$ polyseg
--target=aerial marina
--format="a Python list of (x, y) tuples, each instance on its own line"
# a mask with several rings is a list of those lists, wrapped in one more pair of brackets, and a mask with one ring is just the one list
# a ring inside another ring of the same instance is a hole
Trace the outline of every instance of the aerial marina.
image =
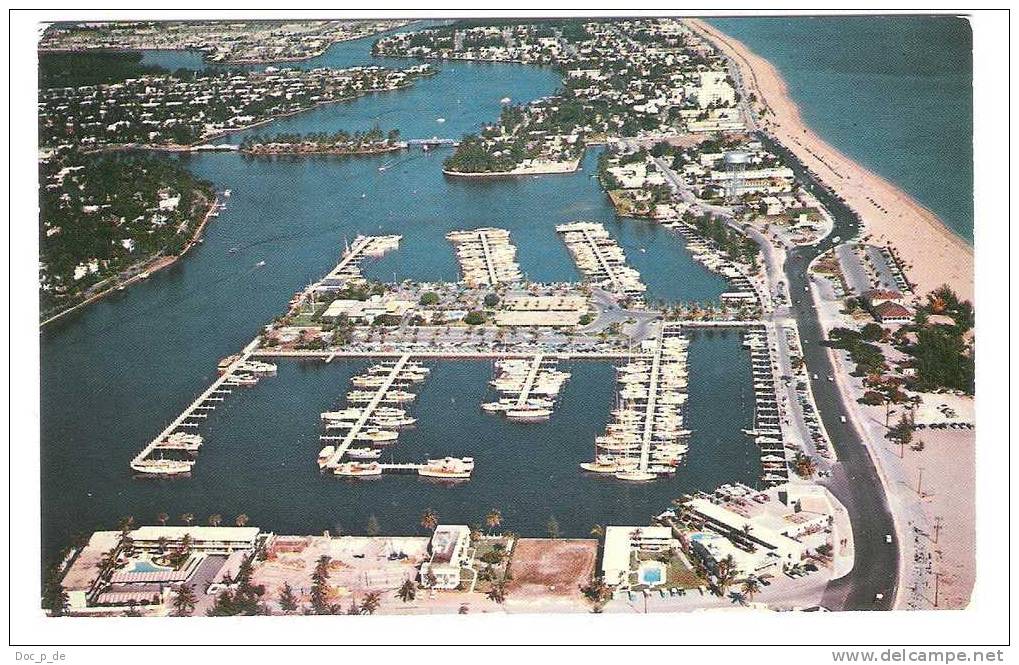
[(515, 259), (516, 251), (509, 238), (510, 234), (505, 229), (489, 228), (482, 228), (469, 231), (454, 231), (445, 236), (456, 246), (456, 253), (461, 266), (464, 281), (470, 288), (520, 282), (522, 275)]
[[(45, 604), (48, 613), (159, 615), (687, 611), (725, 608), (930, 609), (929, 586), (953, 565), (953, 607), (967, 592), (967, 555), (952, 539), (939, 559), (906, 572), (897, 562), (924, 558), (933, 512), (960, 508), (946, 493), (948, 441), (965, 471), (972, 444), (972, 295), (966, 282), (940, 287), (901, 239), (880, 236), (884, 216), (900, 209), (882, 190), (862, 209), (852, 185), (816, 165), (817, 137), (783, 134), (766, 70), (701, 20), (646, 17), (559, 21), (283, 22), (270, 34), (236, 21), (237, 42), (218, 48), (214, 31), (182, 21), (158, 39), (120, 23), (50, 28), (42, 50), (59, 60), (63, 45), (135, 73), (126, 80), (70, 81), (81, 73), (53, 67), (40, 93), (43, 389)], [(98, 299), (110, 277), (148, 272), (156, 260), (176, 265)], [(102, 228), (102, 249), (69, 248), (70, 241)], [(130, 204), (103, 189), (115, 181), (138, 190)], [(920, 461), (939, 469), (908, 495)], [(855, 164), (828, 157), (854, 179), (868, 177)], [(290, 36), (309, 35), (309, 43), (277, 51)], [(132, 49), (160, 48), (139, 61), (117, 49)], [(230, 75), (211, 65), (220, 61), (240, 64)]]
[(602, 224), (582, 221), (557, 226), (556, 230), (563, 238), (581, 271), (592, 284), (621, 296), (640, 299), (647, 287), (640, 280), (640, 273), (626, 264), (626, 257), (621, 247), (615, 242)]

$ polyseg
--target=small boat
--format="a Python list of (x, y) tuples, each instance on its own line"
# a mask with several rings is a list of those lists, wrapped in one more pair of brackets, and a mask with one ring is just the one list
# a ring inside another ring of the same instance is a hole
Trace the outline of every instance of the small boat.
[(382, 451), (377, 449), (371, 448), (353, 447), (346, 450), (346, 455), (352, 459), (359, 460), (371, 460), (378, 459), (381, 455)]
[(352, 420), (357, 419), (362, 414), (362, 409), (350, 408), (337, 411), (323, 412), (321, 415), (322, 420), (327, 421)]
[(416, 423), (416, 418), (405, 416), (403, 417), (385, 417), (371, 418), (371, 423), (380, 427), (381, 428), (391, 428), (395, 429), (411, 427)]
[(395, 441), (398, 437), (398, 433), (393, 431), (377, 429), (369, 429), (359, 433), (355, 438), (360, 441), (366, 441), (374, 443), (385, 443)]
[(318, 462), (320, 467), (324, 466), (325, 462), (335, 454), (335, 446), (327, 445), (321, 449), (318, 458)]
[(334, 471), (334, 475), (348, 477), (365, 477), (378, 476), (382, 474), (382, 469), (378, 462), (372, 462), (364, 463), (354, 461), (343, 463), (337, 466)]
[(637, 470), (630, 470), (626, 471), (616, 472), (615, 477), (621, 480), (636, 481), (640, 482), (653, 480), (657, 478), (657, 474)]
[(239, 248), (237, 247), (231, 247), (228, 251), (228, 253), (235, 253), (239, 251)]
[(440, 459), (429, 459), (425, 465), (418, 469), (419, 476), (452, 479), (466, 479), (470, 477), (474, 467), (474, 461), (472, 457), (455, 458), (451, 457), (447, 457)]
[(511, 103), (511, 98), (509, 97), (505, 97), (500, 100), (501, 105), (502, 104), (507, 104)]
[(256, 267), (262, 267), (266, 265), (266, 263), (263, 259), (262, 261), (259, 261), (256, 265)]
[(503, 412), (507, 411), (513, 408), (515, 404), (515, 400), (504, 399), (506, 400), (499, 399), (499, 401), (483, 403), (481, 407), (483, 410), (490, 413)]
[(446, 122), (446, 119), (442, 117), (440, 117), (436, 119), (436, 122), (441, 124)]
[(514, 408), (506, 411), (505, 414), (507, 419), (520, 422), (538, 422), (548, 420), (552, 413), (551, 409), (543, 408), (528, 408), (518, 409)]
[(628, 462), (625, 460), (596, 460), (593, 462), (580, 463), (580, 467), (584, 470), (597, 473), (612, 473), (614, 474), (627, 469), (631, 469), (636, 467), (636, 462)]
[(225, 189), (223, 193), (224, 197), (230, 197), (232, 193), (233, 192), (229, 189)]
[(193, 465), (193, 461), (162, 459), (146, 459), (131, 463), (131, 468), (136, 472), (149, 475), (177, 475), (189, 473)]

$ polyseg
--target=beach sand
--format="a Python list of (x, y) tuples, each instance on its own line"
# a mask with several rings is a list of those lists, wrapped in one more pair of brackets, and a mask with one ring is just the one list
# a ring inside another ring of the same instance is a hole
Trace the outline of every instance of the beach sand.
[(756, 55), (741, 43), (700, 20), (690, 19), (688, 25), (717, 46), (739, 66), (748, 92), (756, 96), (755, 108), (762, 113), (761, 127), (789, 149), (827, 185), (836, 191), (861, 217), (865, 226), (864, 237), (870, 236), (869, 243), (892, 245), (905, 264), (908, 279), (916, 285), (917, 295), (922, 296), (943, 284), (949, 284), (962, 299), (973, 300), (973, 248), (943, 224), (938, 217), (885, 179), (854, 162), (826, 142), (806, 125), (780, 74), (770, 62)]
[[(922, 486), (926, 514), (930, 517), (930, 522), (920, 527), (928, 534), (926, 548), (932, 554), (932, 569), (941, 575), (938, 581), (938, 607), (946, 609), (962, 609), (969, 603), (975, 580), (975, 565), (974, 546), (975, 542), (974, 485), (975, 469), (974, 430), (928, 430), (916, 432), (915, 438), (924, 441), (924, 450), (919, 452), (907, 448), (902, 461), (907, 477), (920, 480), (919, 467), (923, 467)], [(932, 605), (934, 597), (934, 582), (932, 574), (926, 581), (924, 596)], [(933, 542), (936, 518), (941, 518), (937, 542)]]

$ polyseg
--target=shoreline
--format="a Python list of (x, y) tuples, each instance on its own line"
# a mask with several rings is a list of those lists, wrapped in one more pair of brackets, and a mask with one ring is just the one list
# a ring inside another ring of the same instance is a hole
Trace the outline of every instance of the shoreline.
[(519, 167), (509, 171), (467, 172), (455, 171), (443, 168), (442, 173), (447, 176), (458, 178), (501, 178), (544, 175), (565, 175), (579, 172), (583, 156), (568, 162), (561, 162), (549, 163), (538, 166), (524, 167)]
[(747, 46), (699, 19), (689, 19), (685, 22), (697, 34), (718, 48), (740, 69), (746, 91), (757, 96), (756, 107), (764, 111), (758, 127), (787, 148), (826, 185), (830, 187), (860, 216), (864, 228), (863, 237), (870, 236), (871, 243), (891, 245), (905, 263), (910, 281), (917, 285), (917, 297), (922, 297), (943, 284), (948, 284), (961, 299), (973, 301), (974, 290), (973, 247), (948, 227), (933, 213), (886, 179), (858, 164), (821, 138), (803, 119), (796, 104), (788, 94), (788, 87), (778, 70), (768, 61), (752, 52)]
[(334, 45), (362, 39), (369, 39), (377, 36), (382, 33), (405, 28), (417, 20), (412, 20), (403, 21), (400, 25), (360, 36), (339, 37), (331, 40), (322, 48), (303, 56), (289, 56), (270, 59), (254, 58), (239, 58), (215, 61), (208, 59), (208, 49), (184, 45), (176, 46), (101, 47), (89, 48), (50, 48), (42, 47), (38, 48), (38, 53), (75, 53), (85, 51), (93, 51), (119, 53), (127, 53), (153, 51), (193, 52), (201, 55), (203, 64), (208, 67), (250, 66), (269, 65), (280, 62), (287, 63), (304, 62), (321, 56)]
[[(155, 255), (145, 260), (138, 273), (123, 281), (118, 281), (82, 301), (64, 309), (39, 322), (40, 329), (74, 312), (100, 300), (123, 287), (127, 287), (145, 279), (158, 272), (174, 264), (186, 255), (199, 241), (205, 228), (219, 204), (219, 196), (214, 194), (211, 202), (188, 242), (178, 254), (170, 256)], [(115, 279), (116, 275), (106, 279)]]
[(381, 155), (408, 149), (407, 143), (390, 145), (386, 148), (355, 150), (326, 149), (305, 151), (297, 149), (285, 150), (268, 150), (264, 151), (237, 149), (238, 153), (246, 156), (257, 157), (296, 156), (332, 156), (349, 157)]

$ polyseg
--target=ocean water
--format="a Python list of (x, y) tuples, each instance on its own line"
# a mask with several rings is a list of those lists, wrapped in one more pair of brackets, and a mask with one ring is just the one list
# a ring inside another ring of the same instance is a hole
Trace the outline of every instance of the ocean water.
[(897, 16), (838, 17), (766, 17), (710, 19), (710, 23), (770, 61), (780, 71), (807, 124), (831, 144), (861, 164), (893, 182), (939, 216), (956, 234), (973, 243), (973, 189), (972, 32), (965, 18)]
[[(279, 375), (230, 396), (200, 430), (206, 439), (192, 478), (174, 480), (132, 479), (128, 460), (214, 379), (217, 360), (238, 350), (284, 307), (292, 294), (328, 271), (357, 233), (401, 233), (401, 249), (364, 267), (375, 278), (456, 279), (458, 266), (445, 234), (450, 229), (492, 224), (510, 229), (522, 268), (532, 280), (575, 280), (576, 268), (553, 226), (576, 218), (603, 221), (644, 276), (652, 299), (700, 301), (717, 298), (727, 284), (692, 260), (677, 237), (653, 223), (617, 218), (594, 177), (597, 151), (589, 151), (581, 171), (569, 175), (476, 182), (444, 178), (439, 168), (448, 150), (362, 158), (256, 159), (225, 152), (178, 157), (196, 174), (231, 192), (225, 211), (206, 228), (205, 242), (172, 268), (46, 328), (41, 335), (41, 415), (43, 548), (51, 556), (75, 533), (113, 527), (125, 514), (150, 523), (161, 510), (173, 515), (249, 514), (252, 524), (284, 534), (336, 530), (361, 534), (373, 513), (387, 533), (414, 532), (423, 508), (434, 507), (445, 521), (474, 522), (495, 506), (503, 511), (508, 529), (539, 536), (553, 514), (566, 535), (585, 536), (593, 523), (644, 524), (680, 493), (736, 480), (754, 483), (759, 474), (756, 447), (739, 430), (753, 422), (748, 360), (735, 332), (698, 335), (691, 349), (691, 395), (687, 412), (693, 435), (689, 464), (673, 479), (637, 486), (584, 474), (576, 465), (592, 456), (594, 437), (609, 419), (616, 388), (609, 362), (568, 363), (572, 376), (553, 419), (544, 424), (513, 424), (480, 412), (492, 369), (489, 363), (437, 363), (412, 410), (419, 427), (402, 435), (391, 453), (397, 461), (419, 461), (430, 455), (474, 455), (479, 463), (472, 481), (451, 488), (400, 475), (357, 484), (319, 474), (316, 464), (320, 412), (336, 406), (362, 362), (280, 362)], [(559, 81), (552, 71), (515, 65), (453, 64), (414, 88), (326, 106), (261, 129), (297, 131), (364, 128), (377, 121), (409, 136), (458, 136), (496, 118), (502, 96), (524, 101), (553, 93)], [(370, 39), (336, 45), (322, 56), (336, 66), (370, 63)]]

